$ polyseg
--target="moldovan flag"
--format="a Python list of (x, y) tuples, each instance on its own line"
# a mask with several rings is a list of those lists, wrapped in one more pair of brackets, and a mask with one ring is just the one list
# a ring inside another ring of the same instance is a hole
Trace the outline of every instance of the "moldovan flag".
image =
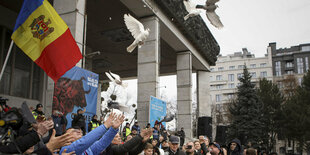
[(47, 0), (24, 0), (23, 5), (17, 19), (14, 31), (11, 37), (17, 46), (25, 53), (39, 66), (56, 82), (63, 74), (74, 66), (82, 57), (81, 53), (67, 25), (61, 18)]

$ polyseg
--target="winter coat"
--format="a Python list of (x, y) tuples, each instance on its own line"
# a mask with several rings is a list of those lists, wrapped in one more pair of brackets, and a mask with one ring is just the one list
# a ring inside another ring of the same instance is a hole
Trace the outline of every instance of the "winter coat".
[(186, 155), (186, 153), (184, 152), (180, 149), (179, 148), (175, 154), (170, 148), (165, 152), (165, 155)]
[[(231, 141), (228, 146), (227, 155), (243, 155), (243, 151), (240, 140), (239, 139), (235, 139)], [(233, 144), (233, 142), (237, 144), (236, 148), (234, 150), (230, 150), (230, 146), (232, 142)]]
[(12, 143), (11, 143), (7, 145), (1, 145), (0, 143), (0, 155), (1, 153), (5, 153), (12, 154), (19, 153), (16, 147), (17, 144), (21, 152), (25, 152), (28, 149), (36, 144), (40, 141), (40, 139), (37, 133), (38, 132), (32, 131), (29, 132), (22, 137), (17, 137), (19, 138), (15, 139), (16, 144)]
[(145, 143), (142, 142), (143, 139), (139, 134), (123, 144), (111, 144), (106, 150), (101, 153), (101, 155), (136, 155), (142, 152), (145, 147)]
[(78, 155), (84, 154), (87, 155), (96, 155), (100, 154), (100, 152), (104, 151), (110, 144), (114, 138), (118, 131), (118, 130), (112, 128), (112, 127), (108, 129), (103, 125), (101, 125), (90, 132), (78, 140), (73, 142), (71, 145), (66, 146), (62, 147), (62, 148), (59, 154), (60, 154), (65, 150), (63, 149), (67, 149), (67, 152), (70, 152), (75, 151), (75, 154)]

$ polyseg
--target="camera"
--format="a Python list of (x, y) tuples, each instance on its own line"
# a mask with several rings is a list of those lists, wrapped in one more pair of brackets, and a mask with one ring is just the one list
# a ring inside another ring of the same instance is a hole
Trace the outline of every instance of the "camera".
[(192, 145), (187, 145), (186, 149), (192, 149)]

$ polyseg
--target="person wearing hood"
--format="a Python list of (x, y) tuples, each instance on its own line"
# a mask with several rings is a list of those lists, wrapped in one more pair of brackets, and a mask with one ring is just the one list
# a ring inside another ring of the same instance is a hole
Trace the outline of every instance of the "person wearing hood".
[(35, 120), (39, 120), (40, 123), (40, 120), (44, 121), (45, 115), (43, 112), (43, 105), (41, 104), (37, 104), (36, 107), (36, 109), (32, 111), (33, 116)]
[(233, 140), (229, 143), (228, 148), (227, 155), (243, 155), (243, 151), (240, 140), (239, 139), (235, 139)]
[(77, 113), (74, 117), (72, 121), (72, 127), (78, 127), (83, 131), (83, 135), (87, 134), (86, 133), (86, 127), (85, 118), (83, 114), (85, 113), (86, 109), (86, 107), (84, 110), (80, 109), (77, 110)]
[(95, 115), (91, 118), (93, 119), (89, 122), (88, 127), (88, 132), (89, 132), (93, 130), (99, 126), (100, 126), (100, 123), (97, 119), (97, 115)]

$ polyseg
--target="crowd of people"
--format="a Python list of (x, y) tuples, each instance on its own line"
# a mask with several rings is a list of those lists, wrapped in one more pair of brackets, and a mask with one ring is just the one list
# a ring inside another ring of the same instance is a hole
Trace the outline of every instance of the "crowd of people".
[[(18, 137), (15, 141), (6, 145), (0, 145), (0, 153), (14, 154), (18, 153), (29, 154), (56, 155), (54, 154), (65, 155), (71, 154), (84, 155), (170, 155), (255, 155), (264, 155), (260, 152), (253, 148), (244, 149), (238, 139), (232, 140), (227, 147), (221, 147), (221, 145), (215, 142), (211, 143), (208, 137), (201, 135), (197, 139), (189, 140), (185, 140), (185, 133), (183, 128), (179, 131), (170, 134), (161, 123), (157, 123), (152, 127), (149, 122), (145, 127), (140, 127), (137, 121), (130, 127), (130, 123), (126, 123), (121, 132), (119, 130), (124, 121), (124, 115), (118, 115), (112, 112), (104, 122), (102, 117), (98, 120), (95, 114), (88, 125), (88, 133), (86, 133), (85, 126), (85, 118), (83, 114), (86, 110), (79, 109), (74, 117), (72, 121), (72, 127), (66, 129), (67, 120), (59, 111), (53, 110), (51, 118), (46, 119), (42, 104), (38, 104), (32, 113), (37, 123), (31, 124), (24, 123), (19, 129)], [(275, 153), (271, 155), (277, 155)]]

